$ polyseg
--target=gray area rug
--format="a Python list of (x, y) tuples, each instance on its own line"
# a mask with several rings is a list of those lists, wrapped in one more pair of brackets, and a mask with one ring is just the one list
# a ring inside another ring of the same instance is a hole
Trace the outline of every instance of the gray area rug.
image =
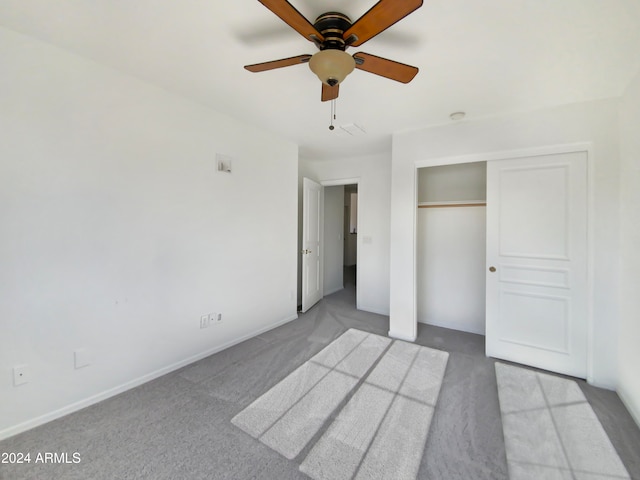
[[(356, 330), (350, 329), (233, 418), (232, 423), (289, 459), (293, 459), (309, 446), (311, 450), (300, 466), (300, 470), (314, 479), (349, 479), (353, 478), (410, 479), (416, 478), (447, 362), (448, 353)], [(353, 391), (352, 396), (315, 444), (309, 445)]]
[(629, 475), (602, 426), (578, 385), (575, 381), (497, 362), (495, 366), (509, 474), (512, 480), (544, 479), (555, 480), (593, 480), (630, 479)]

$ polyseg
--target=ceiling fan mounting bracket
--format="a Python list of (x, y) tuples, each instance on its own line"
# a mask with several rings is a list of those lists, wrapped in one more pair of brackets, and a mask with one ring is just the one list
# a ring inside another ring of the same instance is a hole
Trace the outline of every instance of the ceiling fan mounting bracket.
[(331, 49), (336, 49), (344, 51), (348, 46), (347, 42), (343, 39), (344, 32), (351, 27), (352, 23), (349, 17), (339, 12), (327, 12), (317, 17), (313, 25), (316, 30), (322, 34), (324, 41), (317, 45), (320, 50)]

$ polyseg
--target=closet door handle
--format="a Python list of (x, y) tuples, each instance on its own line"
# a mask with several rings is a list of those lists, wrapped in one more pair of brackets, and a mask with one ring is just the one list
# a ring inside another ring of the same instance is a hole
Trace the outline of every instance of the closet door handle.
[(492, 267), (489, 267), (489, 271), (493, 273), (494, 271), (495, 273), (496, 269), (494, 266), (490, 266)]

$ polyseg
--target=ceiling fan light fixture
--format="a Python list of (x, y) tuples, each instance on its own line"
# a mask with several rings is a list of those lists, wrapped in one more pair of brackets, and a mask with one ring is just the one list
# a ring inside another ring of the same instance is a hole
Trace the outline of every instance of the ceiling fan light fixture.
[(342, 82), (355, 68), (355, 61), (353, 57), (342, 50), (334, 49), (326, 49), (320, 51), (313, 55), (309, 61), (309, 66), (312, 72), (317, 75), (322, 82), (330, 86), (335, 86)]

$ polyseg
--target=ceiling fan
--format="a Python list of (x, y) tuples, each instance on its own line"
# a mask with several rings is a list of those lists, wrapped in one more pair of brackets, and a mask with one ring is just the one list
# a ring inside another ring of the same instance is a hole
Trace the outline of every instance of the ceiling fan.
[(306, 63), (322, 82), (321, 101), (335, 100), (338, 96), (340, 83), (356, 68), (404, 83), (410, 82), (418, 72), (418, 68), (359, 51), (352, 56), (344, 52), (347, 48), (361, 45), (414, 11), (422, 5), (423, 0), (380, 0), (354, 23), (344, 14), (337, 12), (328, 12), (321, 15), (312, 24), (286, 0), (258, 0), (266, 7), (304, 37), (315, 44), (319, 51), (312, 55), (308, 54), (245, 66), (249, 72), (259, 72)]

